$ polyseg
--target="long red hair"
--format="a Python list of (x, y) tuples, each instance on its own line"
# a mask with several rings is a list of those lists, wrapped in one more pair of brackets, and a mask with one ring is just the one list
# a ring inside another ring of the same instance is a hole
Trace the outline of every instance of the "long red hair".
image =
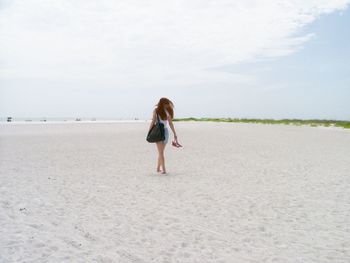
[(168, 99), (163, 97), (164, 98), (161, 98), (156, 106), (156, 111), (162, 120), (166, 120), (167, 118), (167, 116), (165, 110), (169, 113), (172, 119), (173, 119), (174, 115), (174, 109), (173, 111), (174, 106), (173, 102)]

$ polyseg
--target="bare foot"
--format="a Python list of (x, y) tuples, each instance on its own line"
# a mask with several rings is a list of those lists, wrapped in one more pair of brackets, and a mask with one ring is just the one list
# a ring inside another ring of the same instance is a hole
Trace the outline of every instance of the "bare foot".
[(162, 174), (167, 174), (166, 171), (162, 171), (161, 175)]

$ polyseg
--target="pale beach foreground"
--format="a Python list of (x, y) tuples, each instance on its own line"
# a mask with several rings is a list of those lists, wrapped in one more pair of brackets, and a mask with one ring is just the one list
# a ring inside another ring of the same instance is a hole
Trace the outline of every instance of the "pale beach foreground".
[(168, 175), (156, 174), (156, 146), (146, 142), (145, 138), (149, 123), (109, 123), (35, 124), (1, 124), (0, 132), (0, 262), (196, 262), (200, 263), (211, 262), (268, 262), (295, 263), (350, 262), (350, 131), (332, 128), (320, 128), (256, 124), (176, 122), (178, 137), (184, 148), (177, 149), (168, 144), (166, 155)]

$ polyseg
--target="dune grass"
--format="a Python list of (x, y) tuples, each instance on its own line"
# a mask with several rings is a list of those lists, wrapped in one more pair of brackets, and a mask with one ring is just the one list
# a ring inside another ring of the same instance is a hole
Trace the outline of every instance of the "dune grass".
[(187, 118), (177, 118), (173, 121), (202, 121), (221, 122), (225, 122), (248, 123), (272, 124), (297, 125), (299, 126), (302, 125), (308, 125), (314, 127), (321, 126), (328, 127), (332, 126), (336, 127), (340, 127), (350, 129), (350, 121), (328, 120), (310, 119), (306, 120), (298, 119), (281, 119), (277, 120), (273, 119), (262, 119), (230, 118), (198, 118), (191, 117)]

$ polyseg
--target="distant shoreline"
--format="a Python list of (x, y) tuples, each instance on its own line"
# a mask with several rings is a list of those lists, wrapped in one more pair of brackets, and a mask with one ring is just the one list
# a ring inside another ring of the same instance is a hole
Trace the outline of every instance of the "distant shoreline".
[(191, 121), (222, 122), (245, 123), (271, 124), (275, 124), (294, 125), (299, 126), (304, 125), (308, 125), (312, 127), (322, 126), (325, 127), (339, 127), (347, 129), (350, 129), (350, 121), (328, 120), (310, 119), (306, 120), (298, 119), (262, 119), (230, 118), (197, 118), (192, 117), (188, 118), (177, 118), (173, 121)]
[(144, 120), (136, 118), (129, 119), (117, 118), (107, 118), (99, 117), (101, 118), (91, 117), (0, 117), (0, 123), (54, 123), (84, 123), (89, 122), (87, 123), (96, 122), (142, 122), (146, 120)]
[(149, 121), (147, 120), (115, 120), (111, 119), (113, 120), (81, 120), (77, 121), (73, 120), (48, 120), (44, 121), (36, 120), (27, 120), (23, 121), (21, 120), (19, 121), (17, 120), (9, 122), (5, 121), (1, 121), (0, 124), (4, 124), (9, 125), (14, 124), (12, 125), (19, 124), (73, 124), (102, 123), (143, 123)]
[[(175, 118), (174, 121), (177, 122), (182, 121), (186, 122), (190, 121), (203, 122), (218, 122), (241, 123), (270, 124), (291, 125), (299, 126), (304, 125), (315, 127), (321, 126), (324, 127), (337, 127), (341, 128), (350, 129), (350, 121), (336, 120), (308, 119), (260, 119), (238, 118), (201, 118), (190, 117), (186, 118)], [(148, 122), (151, 120), (140, 119), (136, 118), (132, 119), (114, 119), (102, 118), (98, 119), (94, 118), (11, 118), (9, 122), (7, 118), (0, 118), (0, 124), (27, 124), (55, 123), (59, 124), (66, 123), (139, 123)]]

